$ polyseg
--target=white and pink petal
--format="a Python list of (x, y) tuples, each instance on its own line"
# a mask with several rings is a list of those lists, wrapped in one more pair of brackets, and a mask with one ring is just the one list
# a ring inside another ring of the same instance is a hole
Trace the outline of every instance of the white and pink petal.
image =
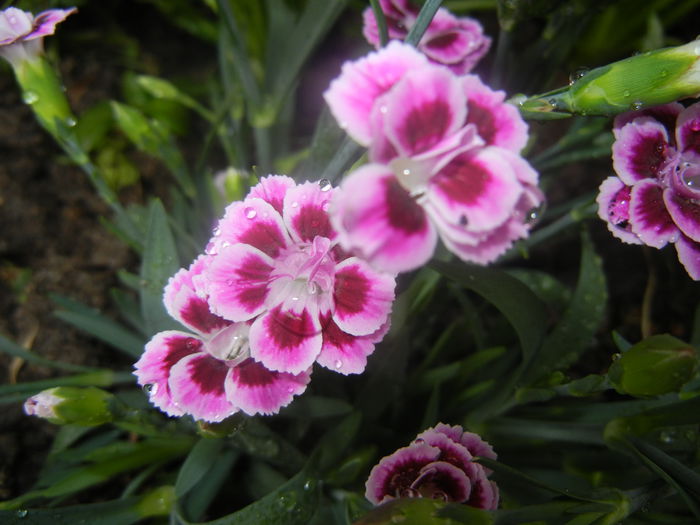
[(487, 145), (498, 146), (519, 153), (526, 144), (528, 139), (528, 127), (515, 106), (504, 102), (505, 96), (504, 91), (495, 91), (484, 84), (477, 75), (467, 75), (461, 78), (463, 89), (467, 99), (467, 116), (466, 123), (476, 125), (477, 132)]
[(632, 232), (630, 221), (630, 200), (632, 187), (628, 186), (617, 177), (611, 176), (604, 180), (599, 187), (599, 193), (596, 199), (598, 206), (598, 216), (607, 223), (609, 231), (617, 238), (626, 243), (633, 244), (643, 244), (637, 235)]
[(184, 414), (183, 408), (175, 402), (168, 381), (171, 375), (173, 367), (181, 360), (192, 355), (202, 353), (203, 349), (203, 342), (197, 337), (180, 331), (165, 331), (157, 334), (146, 344), (144, 352), (134, 366), (138, 384), (145, 388), (152, 403), (170, 416), (180, 416)]
[(261, 179), (259, 183), (251, 188), (246, 198), (260, 198), (268, 203), (282, 216), (284, 198), (287, 191), (295, 186), (294, 180), (290, 177), (283, 175), (269, 175)]
[(326, 180), (318, 183), (309, 182), (296, 186), (288, 191), (284, 200), (284, 221), (295, 242), (312, 242), (317, 235), (332, 240), (337, 236), (331, 225), (328, 213), (329, 203), (334, 191), (330, 184)]
[(270, 370), (295, 374), (299, 374), (311, 367), (321, 350), (322, 342), (321, 328), (318, 313), (314, 315), (305, 308), (299, 310), (285, 309), (280, 305), (266, 312), (254, 321), (250, 330), (250, 348), (251, 356)]
[(679, 260), (686, 270), (689, 276), (694, 280), (700, 280), (700, 243), (696, 242), (682, 234), (675, 244)]
[(668, 211), (678, 228), (688, 237), (694, 241), (700, 242), (700, 205), (694, 200), (688, 199), (673, 190), (673, 189), (669, 188), (664, 191), (664, 202)]
[(331, 370), (345, 375), (350, 374), (358, 374), (363, 372), (367, 363), (367, 357), (373, 353), (376, 340), (373, 334), (369, 336), (355, 336), (342, 331), (332, 319), (329, 317), (320, 321), (323, 327), (323, 341), (321, 351), (316, 360), (320, 365)]
[(169, 380), (169, 386), (172, 393), (174, 402), (186, 412), (198, 420), (213, 422), (219, 422), (235, 413), (239, 410), (227, 400), (225, 389), (225, 381), (230, 369), (225, 362), (217, 359), (206, 353), (198, 353), (185, 357), (173, 366)]
[(412, 46), (392, 40), (387, 46), (356, 61), (344, 64), (341, 75), (332, 82), (324, 97), (338, 123), (356, 141), (366, 147), (372, 140), (370, 128), (370, 116), (377, 98), (392, 88), (408, 71), (425, 67), (428, 63), (427, 59)]
[(262, 414), (268, 415), (277, 413), (281, 408), (286, 406), (293, 400), (294, 396), (302, 394), (305, 390), (310, 379), (311, 369), (307, 370), (295, 375), (283, 372), (272, 371), (266, 368), (260, 363), (252, 359), (248, 359), (239, 365), (231, 369), (226, 382), (226, 394), (229, 401), (243, 412), (249, 415)]
[(354, 335), (370, 335), (377, 331), (386, 321), (390, 313), (394, 298), (395, 278), (391, 275), (376, 271), (365, 262), (357, 258), (353, 257), (345, 260), (336, 266), (334, 288), (333, 292), (334, 306), (333, 319), (342, 331)]
[(700, 159), (700, 103), (696, 103), (682, 110), (678, 118), (676, 130), (677, 149), (684, 153), (684, 157), (691, 153), (696, 158)]
[(266, 310), (266, 303), (270, 289), (271, 274), (275, 266), (274, 261), (264, 253), (254, 247), (244, 244), (236, 244), (225, 248), (213, 259), (206, 272), (208, 284), (209, 303), (213, 312), (226, 319), (233, 321), (245, 321), (253, 318)]
[(382, 105), (378, 110), (384, 114), (384, 132), (396, 149), (399, 156), (410, 157), (426, 152), (463, 127), (466, 114), (466, 100), (458, 78), (447, 69), (436, 66), (430, 66), (407, 71), (387, 96), (382, 98)]
[(273, 258), (277, 256), (290, 242), (282, 217), (271, 204), (257, 197), (250, 197), (243, 201), (234, 202), (227, 207), (223, 218), (219, 221), (206, 251), (209, 255), (216, 255), (225, 248), (237, 244), (246, 244), (254, 247)]
[(435, 209), (439, 209), (448, 222), (466, 224), (471, 231), (477, 232), (491, 230), (504, 223), (513, 212), (514, 207), (520, 198), (523, 190), (509, 159), (501, 154), (501, 148), (487, 147), (471, 153), (464, 153), (455, 157), (431, 179), (427, 197)]
[(170, 278), (164, 290), (164, 304), (168, 313), (182, 324), (200, 334), (206, 334), (214, 332), (226, 326), (228, 322), (210, 311), (206, 294), (201, 285), (198, 278), (204, 272), (206, 257), (201, 255), (192, 264), (189, 269), (182, 269)]
[(437, 242), (437, 233), (420, 204), (402, 187), (388, 167), (377, 164), (366, 164), (345, 178), (332, 202), (331, 221), (338, 232), (341, 246), (347, 251), (358, 254), (379, 270), (394, 273), (415, 269), (429, 260), (433, 253)]
[(423, 37), (419, 46), (430, 59), (438, 63), (445, 64), (457, 75), (468, 73), (489, 50), (491, 42), (490, 38), (484, 36), (482, 26), (475, 20), (467, 17), (457, 18), (442, 7), (436, 14)]
[(674, 243), (679, 235), (679, 230), (666, 208), (664, 200), (664, 189), (652, 179), (646, 179), (638, 182), (632, 187), (629, 206), (629, 219), (632, 232), (645, 244), (657, 248), (661, 248), (669, 242)]
[(640, 180), (648, 178), (657, 179), (665, 168), (676, 156), (676, 151), (669, 143), (669, 137), (666, 129), (663, 124), (650, 117), (640, 117), (628, 123), (618, 131), (616, 139), (612, 146), (613, 164), (616, 173), (625, 184), (631, 185)]

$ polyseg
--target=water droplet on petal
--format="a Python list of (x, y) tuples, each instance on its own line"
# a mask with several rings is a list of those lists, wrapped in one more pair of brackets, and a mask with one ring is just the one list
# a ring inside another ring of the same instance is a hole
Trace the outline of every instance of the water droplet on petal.
[(293, 301), (298, 301), (299, 299), (299, 297), (295, 296), (294, 296), (290, 299)]
[(213, 236), (220, 236), (221, 234), (221, 229), (218, 225), (213, 231)]
[(16, 511), (16, 516), (21, 519), (27, 517), (28, 513), (28, 510), (24, 509), (20, 509)]
[(216, 247), (215, 243), (212, 242), (207, 245), (205, 249), (205, 253), (208, 255), (217, 255), (218, 251)]
[(323, 211), (328, 211), (330, 205), (329, 201), (326, 201), (322, 203), (321, 207)]
[(30, 105), (36, 103), (39, 99), (39, 97), (35, 92), (31, 91), (27, 91), (23, 92), (22, 97), (23, 102)]
[(157, 394), (158, 389), (158, 385), (157, 383), (151, 384), (150, 383), (143, 386), (143, 391), (147, 394), (152, 396)]
[(227, 241), (225, 241), (220, 245), (224, 248), (231, 246), (231, 242)]
[(468, 224), (468, 218), (465, 216), (467, 215), (461, 215), (458, 222), (460, 226), (464, 227), (465, 226)]
[(380, 106), (379, 110), (382, 114), (386, 114), (388, 110), (387, 106), (383, 105), (381, 106)]
[(291, 203), (291, 207), (293, 208), (297, 208), (299, 205), (299, 203), (295, 201)]
[(327, 179), (322, 179), (320, 180), (319, 181), (319, 185), (322, 192), (326, 192), (330, 190), (332, 186), (331, 182)]
[(414, 440), (414, 444), (422, 444), (426, 441), (422, 438), (418, 438)]
[(336, 369), (340, 369), (343, 365), (343, 364), (342, 360), (339, 359), (335, 361), (334, 365)]
[(630, 109), (634, 111), (637, 111), (643, 108), (643, 102), (639, 101), (635, 101), (630, 105)]
[(245, 217), (248, 219), (253, 219), (257, 216), (257, 212), (254, 208), (250, 207), (246, 207), (244, 211)]

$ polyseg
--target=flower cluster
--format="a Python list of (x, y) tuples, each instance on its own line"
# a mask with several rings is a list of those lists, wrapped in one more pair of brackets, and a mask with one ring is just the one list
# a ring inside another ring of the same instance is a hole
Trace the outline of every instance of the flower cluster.
[(498, 487), (488, 478), (492, 471), (473, 461), (474, 456), (496, 459), (496, 455), (489, 444), (484, 441), (476, 434), (463, 431), (462, 427), (440, 424), (419, 434), (409, 446), (399, 449), (389, 456), (383, 458), (372, 470), (366, 484), (366, 498), (375, 505), (400, 497), (425, 497), (466, 504), (479, 508), (490, 510), (497, 509), (499, 496)]
[(14, 65), (24, 60), (31, 59), (39, 55), (42, 50), (43, 37), (53, 34), (57, 24), (63, 21), (68, 16), (78, 10), (74, 8), (68, 9), (51, 9), (40, 13), (35, 17), (32, 13), (24, 11), (14, 7), (10, 7), (0, 12), (0, 55)]
[(613, 164), (617, 176), (608, 177), (601, 185), (598, 198), (599, 216), (606, 221), (612, 234), (624, 242), (661, 248), (670, 243), (675, 244), (679, 259), (693, 279), (700, 280), (700, 178), (700, 102), (685, 108), (678, 102), (620, 115), (616, 118), (614, 127)]
[[(483, 34), (483, 30), (478, 21), (467, 17), (457, 17), (444, 8), (439, 8), (418, 45), (418, 49), (424, 53), (432, 62), (445, 65), (457, 74), (467, 74), (490, 49), (491, 39)], [(415, 23), (419, 10), (408, 0), (379, 0), (379, 4), (384, 14), (390, 39), (404, 40)], [(363, 12), (364, 24), (363, 33), (369, 43), (380, 48), (380, 36), (374, 12), (370, 7)]]
[(342, 374), (361, 373), (375, 345), (387, 332), (395, 284), (394, 277), (372, 269), (367, 263), (342, 251), (336, 244), (336, 235), (326, 211), (334, 190), (328, 182), (296, 184), (287, 176), (268, 176), (252, 189), (244, 200), (229, 205), (203, 255), (170, 279), (163, 296), (168, 313), (192, 332), (167, 331), (156, 334), (135, 366), (139, 384), (147, 387), (151, 401), (169, 415), (190, 414), (197, 419), (218, 422), (238, 411), (248, 414), (273, 414), (306, 389), (314, 362)]
[(527, 127), (515, 107), (504, 102), (504, 92), (491, 90), (475, 75), (458, 76), (445, 67), (433, 64), (414, 48), (393, 40), (388, 46), (361, 59), (344, 65), (340, 76), (331, 83), (325, 98), (339, 124), (358, 143), (369, 148), (369, 162), (346, 177), (333, 204), (332, 218), (344, 249), (360, 255), (382, 270), (397, 272), (412, 270), (427, 262), (433, 253), (439, 236), (448, 249), (464, 260), (482, 264), (491, 262), (529, 232), (529, 218), (543, 202), (543, 195), (537, 187), (538, 175), (520, 153), (527, 140)]

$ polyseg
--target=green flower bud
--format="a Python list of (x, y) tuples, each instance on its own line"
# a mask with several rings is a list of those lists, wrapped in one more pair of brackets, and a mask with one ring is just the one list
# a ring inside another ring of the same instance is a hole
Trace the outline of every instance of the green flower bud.
[(677, 391), (695, 375), (698, 365), (698, 359), (695, 349), (686, 343), (669, 335), (657, 335), (648, 338), (629, 348), (610, 368), (608, 376), (612, 384), (619, 392), (637, 396), (655, 396)]
[(43, 418), (55, 424), (73, 424), (83, 426), (94, 426), (113, 421), (113, 416), (110, 405), (114, 396), (108, 392), (95, 387), (65, 387), (57, 387), (45, 390), (29, 398), (24, 405), (25, 413)]
[(586, 115), (602, 115), (607, 116), (700, 95), (700, 41), (693, 41), (681, 46), (665, 48), (647, 52), (594, 69), (573, 78), (569, 87), (517, 101), (524, 113), (533, 118), (538, 118), (536, 113), (542, 113), (544, 118), (552, 118), (546, 114), (574, 113)]

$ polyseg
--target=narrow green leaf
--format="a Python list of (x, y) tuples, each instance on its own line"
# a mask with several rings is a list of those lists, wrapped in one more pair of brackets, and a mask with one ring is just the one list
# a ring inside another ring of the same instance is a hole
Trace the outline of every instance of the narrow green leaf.
[(188, 492), (203, 478), (216, 462), (224, 445), (224, 441), (220, 439), (215, 439), (203, 438), (193, 447), (180, 469), (175, 486), (175, 493), (176, 497), (180, 498)]
[(26, 396), (32, 395), (42, 390), (59, 386), (95, 386), (104, 387), (111, 386), (116, 383), (124, 383), (134, 381), (134, 376), (130, 372), (122, 373), (117, 373), (111, 370), (97, 370), (95, 371), (69, 376), (37, 381), (25, 382), (14, 384), (0, 385), (0, 395), (15, 393), (20, 393)]
[(523, 360), (526, 364), (532, 359), (543, 338), (547, 321), (547, 315), (544, 305), (540, 299), (536, 297), (530, 289), (517, 279), (500, 270), (493, 268), (487, 268), (459, 263), (451, 263), (440, 261), (432, 261), (430, 266), (445, 276), (476, 292), (494, 305), (508, 320), (517, 332), (521, 344), (523, 355)]
[(225, 450), (217, 457), (217, 461), (212, 466), (205, 476), (195, 485), (190, 490), (182, 500), (182, 512), (176, 511), (175, 516), (182, 521), (185, 517), (195, 520), (199, 520), (204, 514), (211, 503), (217, 495), (221, 487), (230, 475), (236, 462), (240, 456), (237, 450)]
[(320, 495), (319, 484), (315, 478), (305, 469), (304, 469), (278, 489), (257, 501), (238, 511), (218, 519), (199, 524), (193, 523), (184, 519), (180, 516), (171, 516), (173, 525), (308, 525), (311, 518), (316, 511)]
[(71, 299), (59, 296), (52, 296), (53, 301), (65, 309), (55, 311), (56, 316), (89, 334), (132, 357), (137, 357), (141, 355), (145, 341), (116, 322), (104, 316), (98, 311)]
[(573, 296), (561, 319), (550, 334), (546, 338), (535, 359), (531, 360), (531, 365), (524, 373), (521, 381), (525, 384), (530, 384), (553, 370), (566, 367), (574, 363), (590, 345), (602, 320), (608, 296), (602, 262), (595, 252), (589, 236), (584, 230), (582, 237), (582, 250), (578, 283)]
[(696, 518), (700, 521), (700, 474), (654, 446), (638, 438), (630, 437), (629, 441), (633, 451), (648, 467), (678, 491)]
[(443, 0), (426, 0), (422, 7), (416, 20), (413, 26), (406, 37), (405, 41), (410, 44), (416, 46), (419, 42), (439, 8)]
[(146, 327), (150, 334), (169, 329), (176, 329), (180, 326), (167, 314), (162, 300), (164, 288), (168, 280), (179, 268), (178, 256), (173, 237), (169, 227), (167, 215), (159, 199), (154, 199), (149, 208), (149, 216), (144, 255), (141, 268), (141, 288), (140, 292), (141, 310)]
[(52, 368), (76, 372), (87, 372), (94, 371), (94, 368), (62, 362), (44, 358), (26, 350), (17, 344), (0, 334), (0, 351), (14, 357), (20, 358), (28, 362), (34, 363)]
[(137, 75), (136, 81), (143, 89), (156, 98), (174, 101), (179, 103), (198, 112), (203, 117), (211, 121), (214, 117), (213, 113), (191, 97), (180, 91), (175, 85), (168, 81), (158, 77), (146, 75)]
[(284, 47), (276, 51), (281, 54), (278, 67), (266, 72), (273, 83), (267, 85), (277, 104), (283, 101), (288, 95), (299, 74), (299, 72), (313, 50), (331, 27), (345, 7), (347, 0), (309, 0), (305, 5), (299, 21), (288, 36)]
[(132, 498), (122, 499), (100, 503), (74, 505), (62, 508), (44, 509), (32, 509), (0, 510), (0, 523), (7, 525), (74, 525), (82, 523), (86, 524), (90, 523), (102, 525), (128, 525), (136, 523), (144, 518), (138, 511), (136, 506), (141, 498), (133, 497)]
[(388, 34), (386, 18), (382, 10), (378, 0), (370, 0), (371, 7), (378, 27), (380, 40), (380, 44), (382, 47), (387, 45), (389, 39)]
[(159, 120), (149, 119), (138, 109), (112, 100), (111, 104), (114, 117), (117, 124), (122, 131), (137, 148), (162, 160), (168, 167), (185, 194), (192, 197), (195, 192), (194, 184), (187, 171), (185, 161), (176, 145), (174, 138), (168, 130)]

